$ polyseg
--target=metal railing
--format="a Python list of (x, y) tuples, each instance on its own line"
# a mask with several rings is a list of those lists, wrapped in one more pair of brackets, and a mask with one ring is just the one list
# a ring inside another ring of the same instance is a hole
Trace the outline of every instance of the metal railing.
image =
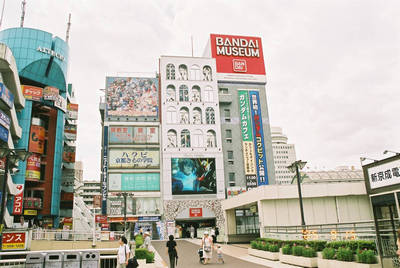
[[(86, 241), (93, 240), (93, 232), (79, 232), (67, 230), (54, 230), (36, 229), (32, 231), (32, 240), (45, 240), (80, 241)], [(124, 235), (124, 232), (116, 231), (112, 232), (102, 231), (96, 231), (95, 234), (96, 241), (113, 240), (118, 241), (121, 236)]]

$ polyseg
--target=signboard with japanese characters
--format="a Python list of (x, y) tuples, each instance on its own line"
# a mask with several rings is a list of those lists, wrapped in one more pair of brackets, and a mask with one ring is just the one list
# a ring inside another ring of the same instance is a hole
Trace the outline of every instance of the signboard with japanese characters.
[(157, 150), (136, 149), (132, 148), (126, 148), (124, 149), (110, 149), (109, 156), (109, 168), (158, 168), (160, 164), (159, 155), (159, 151)]
[(31, 86), (27, 85), (23, 85), (22, 88), (23, 94), (25, 98), (26, 99), (35, 101), (39, 101), (42, 99), (43, 95), (43, 89), (39, 87)]
[(134, 144), (155, 143), (159, 143), (159, 131), (158, 127), (152, 127), (138, 126), (134, 127), (118, 126), (111, 126), (110, 129), (110, 144)]
[(67, 108), (67, 113), (68, 119), (75, 120), (79, 119), (78, 118), (78, 104), (68, 103)]
[(58, 97), (59, 93), (59, 89), (54, 87), (53, 87), (48, 86), (43, 89), (43, 99), (46, 100), (50, 100), (55, 101)]
[(189, 208), (189, 216), (192, 217), (202, 217), (202, 208)]
[(24, 184), (15, 184), (15, 189), (16, 187), (17, 192), (14, 196), (13, 212), (13, 215), (21, 215), (23, 210), (23, 202), (24, 188)]
[(26, 231), (4, 231), (2, 235), (2, 250), (25, 250), (27, 249), (28, 241), (28, 232)]
[(0, 111), (0, 124), (6, 128), (7, 129), (9, 129), (11, 122), (11, 120), (8, 115), (6, 115), (1, 109)]
[(375, 189), (387, 186), (398, 184), (400, 184), (400, 159), (399, 159), (389, 162), (376, 166), (367, 169), (369, 183), (371, 189)]

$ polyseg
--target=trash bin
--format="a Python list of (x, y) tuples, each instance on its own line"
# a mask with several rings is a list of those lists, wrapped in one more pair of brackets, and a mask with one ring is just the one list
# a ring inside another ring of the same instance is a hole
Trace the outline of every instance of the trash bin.
[(45, 258), (45, 267), (48, 268), (62, 268), (63, 262), (63, 252), (51, 252), (53, 253), (48, 253)]
[(81, 256), (80, 252), (65, 252), (63, 256), (63, 268), (80, 268), (81, 260)]
[(82, 266), (80, 267), (85, 268), (95, 268), (100, 267), (99, 265), (100, 257), (100, 253), (97, 251), (82, 251), (84, 252), (81, 252), (82, 263), (81, 261)]
[(44, 264), (46, 253), (28, 253), (26, 257), (26, 268), (44, 268)]

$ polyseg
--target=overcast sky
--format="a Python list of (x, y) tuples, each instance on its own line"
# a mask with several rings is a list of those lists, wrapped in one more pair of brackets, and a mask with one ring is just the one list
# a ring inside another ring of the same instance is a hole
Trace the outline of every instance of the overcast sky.
[[(77, 148), (77, 160), (84, 161), (84, 179), (99, 179), (101, 138), (99, 106), (100, 89), (105, 87), (105, 76), (132, 72), (153, 73), (158, 71), (158, 56), (163, 55), (191, 56), (190, 36), (194, 37), (194, 56), (201, 56), (210, 33), (258, 36), (262, 37), (267, 76), (267, 98), (271, 125), (282, 127), (290, 142), (295, 144), (298, 159), (306, 160), (310, 168), (333, 168), (340, 165), (353, 165), (360, 168), (359, 156), (363, 156), (378, 159), (385, 157), (382, 153), (386, 149), (400, 152), (400, 52), (400, 0), (372, 1), (366, 0), (354, 1), (344, 0), (286, 1), (235, 1), (231, 0), (219, 1), (164, 0), (154, 1), (116, 0), (27, 0), (25, 27), (38, 28), (65, 38), (68, 13), (72, 13), (72, 25), (70, 39), (69, 83), (74, 84), (79, 105), (79, 118)], [(6, 0), (2, 29), (19, 26), (21, 13), (21, 0)]]

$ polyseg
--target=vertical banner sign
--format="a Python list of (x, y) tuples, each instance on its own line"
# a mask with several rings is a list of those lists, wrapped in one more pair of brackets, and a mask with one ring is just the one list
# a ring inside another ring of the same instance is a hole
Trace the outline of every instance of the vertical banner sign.
[(104, 126), (103, 148), (102, 173), (102, 181), (101, 185), (102, 189), (102, 204), (101, 206), (103, 215), (107, 215), (107, 190), (108, 192), (107, 185), (107, 181), (108, 161), (108, 126)]
[(249, 95), (251, 111), (253, 124), (253, 131), (255, 142), (256, 163), (257, 169), (258, 181), (258, 185), (265, 185), (269, 184), (268, 181), (267, 167), (265, 151), (265, 147), (263, 129), (261, 110), (259, 98), (259, 91), (249, 91)]
[(32, 155), (28, 157), (27, 161), (26, 174), (26, 178), (29, 179), (40, 180), (41, 168), (41, 155), (39, 154), (32, 154)]
[(24, 188), (24, 184), (16, 184), (17, 193), (14, 197), (13, 212), (14, 215), (22, 215), (23, 205), (23, 198)]
[(41, 126), (35, 125), (31, 125), (30, 139), (29, 142), (29, 151), (32, 152), (40, 154), (43, 154), (44, 150), (45, 134), (45, 128)]

